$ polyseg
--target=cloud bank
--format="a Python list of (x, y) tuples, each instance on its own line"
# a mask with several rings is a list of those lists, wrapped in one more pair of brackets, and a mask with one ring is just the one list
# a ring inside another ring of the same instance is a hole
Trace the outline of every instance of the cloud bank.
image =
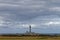
[[(56, 29), (59, 29), (60, 27), (59, 27), (60, 26), (60, 0), (0, 0), (0, 27), (2, 31), (0, 32), (3, 33), (4, 32), (4, 33), (9, 33), (9, 31), (11, 32), (12, 31), (12, 33), (14, 32), (14, 33), (18, 31), (19, 32), (18, 30), (20, 30), (20, 27), (21, 29), (26, 27), (27, 29), (28, 25), (30, 25), (31, 24), (33, 28), (41, 28), (39, 30), (43, 30), (43, 31), (34, 30), (37, 32), (37, 31), (40, 32), (44, 33), (44, 29), (46, 31), (46, 33), (49, 33), (49, 31), (51, 31), (51, 32), (57, 32), (58, 33), (59, 31), (57, 30)], [(9, 30), (9, 31), (5, 32), (4, 31)], [(56, 31), (54, 31), (55, 29)], [(16, 29), (19, 28), (19, 29)], [(53, 30), (53, 31), (50, 30)], [(13, 29), (11, 30), (11, 29)], [(47, 30), (49, 30), (47, 31)], [(21, 32), (23, 32), (21, 31)], [(3, 30), (4, 29), (4, 30)], [(13, 30), (13, 31), (12, 31)]]

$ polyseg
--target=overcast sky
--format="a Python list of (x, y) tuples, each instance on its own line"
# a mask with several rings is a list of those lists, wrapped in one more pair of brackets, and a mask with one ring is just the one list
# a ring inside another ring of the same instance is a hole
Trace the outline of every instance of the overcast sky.
[(31, 25), (32, 26), (32, 30), (33, 32), (44, 33), (60, 33), (60, 0), (0, 0), (0, 33), (22, 33), (28, 30), (27, 27), (28, 29), (28, 25)]

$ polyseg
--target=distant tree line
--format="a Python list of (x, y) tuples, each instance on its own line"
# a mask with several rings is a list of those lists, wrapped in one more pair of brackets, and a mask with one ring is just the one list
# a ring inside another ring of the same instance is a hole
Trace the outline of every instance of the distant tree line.
[(1, 36), (15, 36), (13, 37), (19, 36), (17, 37), (22, 36), (37, 36), (46, 37), (44, 36), (52, 37), (56, 37), (60, 36), (60, 34), (48, 35), (50, 34), (4, 34), (0, 35)]

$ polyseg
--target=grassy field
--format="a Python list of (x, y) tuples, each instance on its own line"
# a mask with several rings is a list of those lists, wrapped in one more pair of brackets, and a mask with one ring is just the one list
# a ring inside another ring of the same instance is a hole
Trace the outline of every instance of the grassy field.
[(60, 37), (33, 37), (29, 36), (31, 37), (25, 36), (27, 37), (0, 37), (0, 40), (60, 40)]

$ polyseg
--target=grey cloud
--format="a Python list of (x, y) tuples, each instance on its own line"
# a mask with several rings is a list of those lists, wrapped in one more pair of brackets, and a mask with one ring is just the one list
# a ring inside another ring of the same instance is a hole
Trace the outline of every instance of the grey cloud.
[[(48, 27), (49, 26), (45, 25), (45, 23), (48, 23), (52, 21), (52, 22), (57, 21), (55, 22), (60, 22), (60, 13), (59, 15), (60, 12), (49, 11), (51, 10), (48, 9), (54, 7), (58, 6), (53, 4), (55, 3), (51, 0), (0, 0), (0, 16), (4, 17), (3, 18), (3, 19), (0, 18), (0, 20), (4, 20), (2, 21), (5, 23), (1, 25), (6, 25), (2, 28), (6, 28), (5, 27), (6, 26), (7, 26), (6, 29), (8, 27), (16, 28), (23, 27), (18, 25), (22, 24), (20, 25), (27, 24), (33, 24), (38, 25), (35, 27), (39, 26), (37, 27), (44, 28), (44, 26), (49, 28), (50, 28), (50, 26)], [(7, 22), (11, 23), (12, 24), (7, 24)], [(53, 24), (52, 27), (51, 28), (53, 28)], [(57, 2), (58, 2), (58, 1), (57, 0)], [(58, 5), (59, 5), (59, 4), (58, 3)], [(17, 23), (16, 24), (16, 22), (17, 22)], [(21, 22), (21, 23), (20, 24), (20, 22)], [(59, 24), (59, 26), (60, 26), (60, 25)]]

